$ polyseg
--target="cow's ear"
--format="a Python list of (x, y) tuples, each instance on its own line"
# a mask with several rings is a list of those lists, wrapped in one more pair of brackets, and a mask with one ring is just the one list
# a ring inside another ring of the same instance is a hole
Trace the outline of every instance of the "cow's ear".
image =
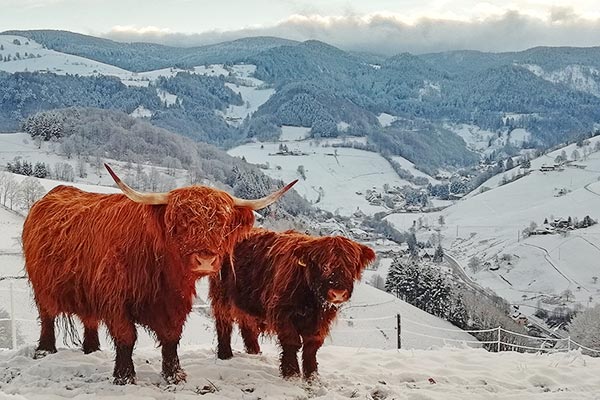
[(360, 261), (357, 267), (356, 276), (357, 279), (360, 279), (363, 270), (376, 259), (376, 255), (374, 251), (369, 247), (360, 244), (361, 250)]
[(300, 244), (300, 245), (296, 247), (293, 251), (293, 257), (295, 261), (296, 259), (297, 264), (302, 267), (306, 267), (308, 265), (308, 261), (307, 257), (308, 257), (306, 246), (305, 244)]

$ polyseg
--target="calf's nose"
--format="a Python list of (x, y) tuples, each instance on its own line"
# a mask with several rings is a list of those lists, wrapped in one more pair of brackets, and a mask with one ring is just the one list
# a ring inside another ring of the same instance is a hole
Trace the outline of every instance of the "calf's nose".
[(348, 298), (348, 290), (342, 289), (329, 289), (328, 292), (328, 300), (331, 302), (336, 304), (339, 303), (345, 302)]

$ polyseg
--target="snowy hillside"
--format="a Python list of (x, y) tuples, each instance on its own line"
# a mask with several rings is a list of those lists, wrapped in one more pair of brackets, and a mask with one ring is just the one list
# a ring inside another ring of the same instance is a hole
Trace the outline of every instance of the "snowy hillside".
[(132, 73), (120, 68), (81, 57), (46, 49), (41, 45), (29, 39), (23, 37), (8, 35), (0, 35), (0, 45), (5, 49), (1, 50), (2, 60), (7, 60), (0, 63), (0, 70), (11, 73), (28, 71), (31, 72), (37, 71), (46, 72), (50, 72), (61, 75), (70, 74), (76, 74), (84, 76), (97, 75), (112, 75), (124, 79), (128, 78)]
[[(578, 148), (573, 144), (531, 161), (531, 171), (528, 175), (508, 184), (500, 185), (504, 176), (511, 178), (518, 168), (493, 177), (482, 185), (487, 190), (482, 193), (478, 190), (442, 212), (423, 215), (425, 224), (440, 230), (445, 248), (458, 259), (471, 277), (481, 286), (489, 287), (512, 303), (527, 306), (524, 312), (532, 314), (536, 307), (550, 309), (562, 304), (583, 307), (600, 302), (600, 285), (597, 281), (600, 274), (600, 267), (596, 261), (600, 255), (600, 229), (598, 225), (569, 231), (565, 234), (534, 235), (524, 239), (523, 230), (530, 227), (532, 222), (538, 227), (544, 227), (544, 221), (572, 217), (580, 221), (587, 215), (596, 220), (600, 218), (598, 208), (600, 192), (600, 152), (594, 151), (600, 138), (595, 137), (584, 147)], [(580, 158), (558, 169), (544, 172), (540, 171), (541, 166), (552, 166), (557, 156), (562, 154), (571, 160), (574, 156)], [(418, 216), (392, 215), (387, 219), (400, 228), (408, 228)], [(467, 266), (474, 256), (481, 262), (475, 274)], [(439, 214), (446, 218), (443, 226), (438, 225)]]
[[(47, 72), (63, 75), (67, 74), (85, 76), (102, 75), (115, 76), (128, 86), (146, 86), (160, 77), (169, 77), (174, 76), (179, 72), (186, 72), (203, 75), (214, 76), (224, 75), (235, 79), (235, 83), (225, 83), (235, 92), (241, 94), (244, 104), (240, 106), (230, 106), (223, 114), (225, 121), (233, 125), (239, 125), (245, 117), (253, 113), (275, 93), (274, 89), (264, 88), (264, 82), (252, 77), (256, 66), (243, 64), (226, 67), (222, 65), (214, 65), (198, 66), (192, 69), (168, 68), (138, 73), (81, 57), (46, 49), (42, 45), (24, 37), (9, 35), (0, 35), (0, 66), (0, 70), (10, 73), (21, 72)], [(158, 94), (167, 105), (174, 104), (176, 96), (159, 89)], [(135, 110), (132, 115), (138, 117), (150, 117), (149, 110)]]
[[(229, 155), (245, 158), (248, 162), (266, 167), (262, 171), (273, 178), (285, 180), (301, 178), (295, 187), (296, 191), (319, 208), (342, 215), (350, 215), (358, 209), (367, 214), (388, 210), (384, 205), (372, 205), (366, 198), (366, 191), (372, 189), (382, 193), (384, 184), (395, 186), (413, 185), (411, 183), (400, 178), (385, 159), (377, 153), (343, 147), (333, 148), (332, 144), (341, 142), (345, 139), (297, 140), (305, 134), (306, 128), (282, 127), (282, 139), (291, 154), (278, 156), (280, 142), (251, 143), (228, 150)], [(425, 176), (433, 182), (432, 178), (415, 169), (412, 163), (400, 157), (394, 157), (394, 159), (417, 176)], [(346, 141), (361, 141), (365, 139), (348, 137)], [(304, 178), (299, 172), (300, 165), (304, 168)]]
[(579, 91), (589, 93), (595, 96), (600, 96), (600, 71), (594, 67), (582, 65), (569, 65), (563, 68), (557, 70), (551, 71), (544, 70), (541, 66), (533, 64), (524, 64), (522, 66), (538, 76), (553, 83), (560, 83)]

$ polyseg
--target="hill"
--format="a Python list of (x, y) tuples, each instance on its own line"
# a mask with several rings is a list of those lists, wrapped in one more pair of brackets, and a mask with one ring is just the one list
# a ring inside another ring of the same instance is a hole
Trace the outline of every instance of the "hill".
[[(600, 251), (600, 228), (596, 225), (583, 228), (554, 228), (555, 222), (564, 219), (563, 226), (567, 226), (569, 218), (578, 223), (588, 216), (595, 220), (599, 219), (597, 203), (600, 192), (599, 174), (600, 168), (599, 137), (593, 137), (580, 146), (572, 144), (531, 160), (531, 168), (528, 174), (511, 182), (518, 172), (522, 172), (519, 167), (493, 177), (464, 199), (439, 213), (415, 215), (392, 214), (387, 219), (400, 229), (407, 228), (419, 217), (425, 227), (420, 233), (426, 237), (432, 235), (434, 229), (440, 232), (445, 249), (459, 260), (468, 275), (480, 286), (488, 287), (512, 303), (521, 306), (521, 311), (531, 315), (541, 308), (551, 313), (556, 307), (566, 306), (575, 310), (588, 307), (599, 302), (600, 287), (597, 281), (600, 269), (595, 261)], [(557, 157), (567, 159), (566, 163), (555, 168)], [(534, 232), (532, 236), (525, 236), (523, 232)], [(440, 215), (445, 222), (439, 226)]]
[(171, 67), (192, 67), (207, 64), (219, 64), (237, 62), (241, 61), (250, 56), (271, 48), (286, 45), (294, 45), (295, 41), (272, 37), (257, 37), (241, 39), (218, 44), (186, 48), (166, 46), (150, 43), (123, 43), (97, 37), (59, 30), (24, 30), (3, 31), (2, 35), (22, 36), (39, 43), (49, 49), (117, 66), (124, 69), (135, 72), (141, 72)]

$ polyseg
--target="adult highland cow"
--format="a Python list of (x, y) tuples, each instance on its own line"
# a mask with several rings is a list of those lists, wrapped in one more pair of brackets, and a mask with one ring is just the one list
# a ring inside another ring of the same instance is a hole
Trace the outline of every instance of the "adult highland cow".
[(116, 347), (114, 378), (116, 384), (136, 383), (132, 354), (137, 335), (135, 323), (140, 324), (153, 331), (162, 347), (162, 375), (170, 384), (185, 381), (186, 376), (179, 363), (177, 348), (184, 324), (195, 296), (195, 283), (198, 278), (218, 271), (223, 259), (231, 253), (236, 242), (249, 233), (254, 221), (253, 210), (263, 208), (275, 201), (292, 186), (294, 182), (269, 196), (256, 200), (241, 200), (214, 188), (194, 186), (175, 189), (165, 193), (140, 193), (126, 186), (106, 164), (109, 172), (124, 194), (104, 194), (88, 193), (70, 186), (58, 186), (33, 205), (24, 224), (23, 241), (26, 271), (32, 286), (41, 321), (41, 335), (35, 356), (56, 352), (54, 326), (55, 318), (60, 315), (79, 317), (85, 327), (83, 349), (86, 354), (99, 349), (97, 328), (100, 320), (106, 325)]
[(225, 259), (221, 273), (210, 277), (210, 294), (218, 338), (218, 358), (225, 359), (233, 357), (230, 343), (233, 322), (238, 322), (247, 352), (254, 354), (260, 351), (258, 337), (259, 333), (276, 334), (281, 347), (280, 371), (285, 378), (300, 374), (297, 353), (302, 346), (303, 376), (308, 379), (317, 372), (316, 354), (329, 332), (331, 324), (338, 312), (338, 306), (350, 299), (355, 281), (359, 279), (364, 268), (375, 259), (375, 253), (370, 248), (343, 237), (313, 237), (291, 231), (278, 233), (255, 228), (248, 237), (237, 244), (235, 248), (232, 267), (229, 259)]

